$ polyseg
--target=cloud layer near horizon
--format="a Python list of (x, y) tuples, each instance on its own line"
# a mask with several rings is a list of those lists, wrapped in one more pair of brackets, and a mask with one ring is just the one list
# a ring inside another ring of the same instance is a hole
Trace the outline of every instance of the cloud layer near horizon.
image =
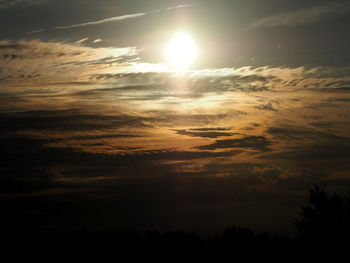
[[(319, 161), (312, 156), (314, 149), (332, 144), (334, 149), (333, 156), (343, 163), (337, 171), (318, 171), (330, 179), (345, 171), (348, 149), (350, 79), (348, 75), (349, 69), (336, 70), (320, 68), (278, 68), (264, 67), (255, 69), (248, 67), (225, 69), (192, 71), (180, 73), (168, 71), (154, 71), (151, 66), (145, 71), (137, 71), (141, 67), (133, 58), (136, 53), (135, 48), (90, 48), (81, 46), (79, 42), (74, 44), (54, 42), (35, 41), (1, 41), (0, 46), (0, 55), (3, 59), (1, 85), (2, 137), (35, 141), (40, 149), (66, 149), (73, 153), (84, 152), (95, 155), (130, 156), (137, 156), (158, 162), (172, 171), (217, 176), (233, 176), (239, 172), (230, 164), (245, 165), (252, 167), (275, 167), (282, 174), (273, 179), (263, 180), (264, 184), (289, 178), (286, 173), (298, 178), (312, 167), (318, 170)], [(280, 162), (282, 157), (292, 153), (294, 157)], [(211, 163), (220, 169), (212, 170)], [(59, 166), (46, 169), (64, 169)], [(299, 155), (305, 156), (301, 163)], [(308, 162), (309, 169), (305, 167), (304, 162)], [(97, 172), (96, 177), (105, 176)], [(342, 144), (345, 150), (339, 150)], [(159, 173), (165, 172), (160, 168)]]

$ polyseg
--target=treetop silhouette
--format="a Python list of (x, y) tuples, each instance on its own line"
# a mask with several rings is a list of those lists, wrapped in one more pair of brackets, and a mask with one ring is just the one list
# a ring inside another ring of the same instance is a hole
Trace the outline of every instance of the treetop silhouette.
[(325, 191), (321, 189), (316, 185), (313, 189), (310, 189), (309, 200), (310, 205), (301, 207), (302, 210), (300, 214), (301, 218), (296, 220), (295, 225), (297, 228), (297, 239), (309, 244), (318, 245), (322, 244), (325, 245), (335, 245), (344, 244), (344, 240), (350, 236), (350, 201), (349, 196), (341, 195), (335, 192), (331, 193)]

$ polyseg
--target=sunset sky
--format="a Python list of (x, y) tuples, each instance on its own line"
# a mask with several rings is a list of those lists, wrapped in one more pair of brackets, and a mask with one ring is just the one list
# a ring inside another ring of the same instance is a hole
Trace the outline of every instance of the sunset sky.
[(0, 0), (0, 186), (0, 200), (7, 219), (29, 227), (87, 227), (99, 229), (184, 229), (206, 233), (234, 225), (250, 227), (255, 230), (292, 234), (294, 221), (307, 198), (309, 188), (317, 184), (329, 189), (347, 192), (350, 188), (350, 5), (348, 0), (198, 0), (188, 1), (166, 0), (74, 0)]

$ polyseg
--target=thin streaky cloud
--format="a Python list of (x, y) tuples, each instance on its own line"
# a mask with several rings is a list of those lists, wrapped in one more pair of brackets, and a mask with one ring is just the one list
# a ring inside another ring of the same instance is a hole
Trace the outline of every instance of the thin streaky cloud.
[(38, 5), (43, 3), (47, 1), (45, 0), (0, 0), (0, 9), (13, 8), (11, 7), (22, 6)]
[(96, 21), (92, 21), (83, 23), (70, 25), (64, 26), (59, 26), (52, 29), (56, 30), (72, 28), (88, 26), (92, 25), (96, 25), (105, 23), (116, 22), (131, 19), (140, 17), (160, 12), (182, 8), (191, 7), (197, 5), (195, 4), (188, 4), (186, 5), (180, 5), (173, 7), (169, 7), (166, 9), (150, 11), (151, 12), (146, 12), (131, 14), (118, 16), (104, 19)]
[(82, 39), (81, 39), (75, 42), (75, 44), (80, 44), (88, 40), (88, 38), (84, 38)]
[(46, 30), (44, 29), (37, 29), (39, 30), (34, 30), (30, 32), (26, 33), (29, 34), (34, 34), (38, 33), (43, 32)]
[(88, 22), (84, 23), (71, 25), (65, 26), (61, 26), (53, 28), (55, 30), (63, 29), (80, 27), (94, 25), (112, 22), (115, 22), (130, 19), (140, 17), (145, 15), (148, 13), (138, 13), (136, 14), (124, 15), (110, 18), (104, 19), (97, 21)]
[(195, 3), (191, 3), (193, 4), (178, 5), (174, 7), (170, 7), (165, 10), (171, 10), (181, 8), (192, 7), (198, 5)]
[(250, 26), (250, 28), (265, 27), (276, 27), (281, 26), (290, 27), (302, 25), (307, 24), (311, 24), (316, 23), (322, 20), (326, 19), (350, 12), (350, 6), (342, 4), (332, 4), (328, 3), (328, 4), (319, 5), (308, 8), (290, 12), (283, 13), (271, 16), (265, 17), (257, 21)]

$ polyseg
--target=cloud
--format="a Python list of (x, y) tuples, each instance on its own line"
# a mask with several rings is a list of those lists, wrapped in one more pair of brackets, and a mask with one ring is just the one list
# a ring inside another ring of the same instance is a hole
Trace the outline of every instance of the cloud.
[(233, 133), (223, 132), (213, 131), (207, 130), (206, 132), (204, 127), (204, 130), (198, 131), (199, 130), (194, 131), (182, 130), (174, 130), (177, 134), (181, 135), (185, 135), (193, 137), (214, 138), (216, 138), (224, 136), (229, 136), (233, 135)]
[(307, 24), (311, 24), (319, 22), (319, 21), (334, 17), (345, 14), (350, 12), (350, 6), (347, 4), (343, 4), (335, 2), (328, 3), (310, 7), (308, 8), (279, 14), (263, 18), (257, 21), (251, 25), (251, 28), (264, 27), (276, 27), (281, 26), (290, 27), (302, 25)]
[[(6, 85), (0, 86), (0, 158), (0, 199), (14, 199), (23, 196), (44, 196), (56, 200), (58, 194), (61, 200), (98, 200), (102, 203), (113, 203), (113, 212), (118, 208), (116, 219), (120, 219), (120, 209), (142, 202), (142, 210), (156, 207), (158, 211), (191, 211), (196, 210), (216, 217), (219, 206), (233, 214), (232, 219), (241, 214), (245, 205), (256, 214), (256, 209), (261, 209), (261, 214), (265, 215), (272, 205), (281, 204), (276, 211), (284, 211), (286, 202), (280, 200), (287, 195), (303, 196), (300, 192), (305, 185), (322, 182), (336, 178), (349, 179), (349, 111), (343, 101), (349, 97), (348, 86), (348, 69), (262, 68), (245, 68), (194, 71), (181, 74), (170, 72), (117, 72), (124, 65), (118, 63), (120, 57), (106, 56), (105, 50), (83, 47), (77, 44), (22, 41), (15, 42), (7, 41), (0, 44), (0, 55), (8, 55), (1, 67), (9, 78)], [(278, 111), (257, 110), (256, 106), (269, 105), (278, 105)], [(34, 73), (32, 66), (38, 61), (47, 66)], [(316, 105), (326, 100), (333, 104), (331, 109)], [(32, 78), (38, 78), (33, 86), (28, 80)], [(131, 207), (129, 211), (140, 215), (138, 211)], [(85, 69), (80, 73), (75, 67)], [(231, 205), (238, 209), (232, 212)], [(257, 200), (260, 204), (252, 206)]]
[[(169, 125), (168, 129), (185, 130), (187, 136), (195, 137), (223, 135), (221, 130), (196, 131), (191, 128), (196, 127), (202, 129), (206, 127), (234, 127), (239, 130), (248, 127), (251, 122), (260, 124), (267, 115), (274, 119), (281, 114), (288, 114), (287, 109), (296, 110), (307, 107), (311, 111), (324, 107), (338, 108), (345, 114), (344, 109), (338, 107), (348, 98), (348, 86), (350, 82), (348, 67), (343, 69), (270, 67), (253, 68), (249, 67), (199, 70), (180, 73), (168, 71), (156, 71), (155, 65), (143, 63), (137, 59), (138, 52), (135, 47), (116, 48), (84, 47), (81, 43), (45, 42), (37, 40), (27, 41), (16, 41), (2, 40), (0, 44), (0, 84), (0, 109), (4, 111), (33, 110), (60, 110), (74, 107), (78, 109), (96, 108), (97, 112), (117, 110), (124, 113), (132, 111), (134, 115), (155, 117), (159, 123)], [(325, 94), (329, 95), (327, 101), (319, 99)], [(237, 119), (238, 116), (246, 116), (247, 122), (243, 124), (244, 119)], [(257, 114), (257, 120), (249, 118), (251, 114)], [(211, 134), (197, 132), (217, 132)], [(142, 72), (139, 65), (143, 65)], [(153, 103), (141, 103), (147, 101)]]
[(277, 111), (273, 105), (272, 106), (272, 102), (269, 102), (269, 103), (257, 106), (256, 107), (257, 109), (271, 111)]
[[(150, 177), (156, 177), (161, 174), (172, 171), (172, 162), (185, 161), (187, 163), (178, 163), (176, 167), (184, 167), (190, 162), (197, 160), (212, 158), (227, 158), (238, 155), (243, 151), (233, 151), (219, 152), (174, 150), (170, 149), (146, 150), (131, 146), (130, 141), (137, 139), (130, 136), (124, 137), (129, 142), (127, 147), (117, 147), (125, 153), (113, 153), (88, 151), (89, 147), (96, 147), (105, 146), (104, 136), (88, 137), (82, 137), (96, 127), (84, 128), (84, 120), (72, 114), (65, 117), (78, 125), (80, 120), (83, 124), (79, 126), (82, 136), (76, 137), (74, 131), (70, 131), (71, 127), (65, 127), (66, 130), (61, 130), (57, 135), (69, 133), (74, 135), (66, 138), (62, 145), (53, 145), (58, 140), (54, 133), (52, 137), (48, 131), (54, 132), (55, 128), (62, 126), (62, 119), (53, 127), (53, 123), (45, 123), (48, 119), (44, 117), (37, 119), (45, 128), (46, 135), (42, 136), (39, 130), (29, 133), (21, 132), (22, 128), (28, 131), (38, 129), (38, 125), (29, 121), (19, 127), (13, 123), (22, 119), (10, 114), (6, 118), (2, 117), (1, 121), (7, 118), (7, 129), (12, 131), (5, 137), (0, 137), (2, 148), (0, 152), (0, 170), (4, 176), (0, 179), (25, 184), (28, 189), (21, 189), (21, 191), (32, 191), (47, 187), (52, 183), (63, 183), (76, 184), (93, 182), (100, 183), (109, 178), (113, 180), (117, 178), (126, 180), (141, 179), (145, 173), (150, 173)], [(78, 143), (77, 139), (82, 140), (86, 146), (83, 150), (75, 148)], [(102, 125), (99, 131), (103, 134)], [(117, 135), (118, 140), (124, 139)], [(18, 130), (17, 135), (12, 132)], [(10, 174), (5, 171), (11, 170)], [(53, 114), (48, 112), (49, 116)], [(3, 130), (1, 134), (5, 134)]]
[(267, 147), (273, 144), (265, 137), (263, 136), (244, 136), (243, 138), (237, 139), (217, 140), (213, 143), (208, 145), (202, 145), (194, 148), (196, 148), (202, 150), (212, 150), (230, 148), (250, 148), (255, 149), (261, 151), (269, 151), (271, 150)]
[[(61, 79), (42, 70), (37, 72), (58, 85), (41, 84), (34, 90), (24, 80), (8, 89), (2, 84), (0, 90), (0, 106), (2, 110), (0, 116), (0, 174), (0, 200), (15, 200), (21, 197), (36, 196), (27, 200), (40, 203), (38, 210), (25, 209), (25, 216), (36, 216), (42, 221), (48, 208), (41, 206), (45, 198), (75, 205), (66, 213), (70, 219), (84, 201), (84, 207), (104, 207), (110, 220), (110, 211), (116, 211), (113, 223), (142, 216), (142, 223), (151, 213), (150, 221), (158, 223), (152, 209), (160, 213), (177, 215), (179, 219), (189, 222), (195, 217), (200, 223), (204, 215), (215, 217), (219, 211), (230, 219), (224, 225), (237, 220), (237, 214), (243, 219), (252, 218), (260, 225), (267, 211), (294, 211), (300, 202), (289, 202), (303, 195), (302, 191), (307, 185), (327, 181), (338, 176), (345, 180), (349, 179), (349, 125), (348, 108), (334, 99), (350, 97), (348, 92), (342, 90), (344, 75), (328, 71), (285, 68), (227, 69), (208, 73), (198, 72), (176, 77), (171, 72), (125, 73), (105, 72), (101, 68), (88, 72), (88, 79), (79, 86), (73, 77), (66, 78), (71, 82), (58, 83)], [(66, 71), (73, 71), (75, 63), (83, 63), (87, 54), (97, 57), (80, 66), (86, 70), (97, 61), (101, 62), (99, 51), (94, 49), (82, 50), (75, 44), (70, 44), (65, 53), (80, 51), (80, 55), (67, 55), (63, 63)], [(23, 57), (5, 61), (4, 68), (10, 63), (15, 69), (24, 60), (35, 62), (37, 58), (28, 58), (26, 43), (3, 43), (2, 54), (17, 54)], [(325, 99), (335, 100), (333, 110), (305, 107)], [(56, 61), (57, 53), (50, 46), (44, 45), (35, 52)], [(278, 111), (257, 110), (255, 106), (268, 104), (269, 101), (279, 101)], [(251, 91), (251, 85), (268, 87), (265, 91)], [(201, 96), (182, 97), (177, 95), (192, 92)], [(153, 96), (159, 98), (146, 102), (140, 99)], [(314, 126), (315, 120), (330, 124)], [(262, 216), (256, 220), (257, 209)], [(219, 221), (210, 220), (211, 226)], [(62, 216), (62, 208), (56, 213)], [(255, 128), (245, 131), (245, 127)]]
[(18, 6), (35, 5), (41, 4), (47, 0), (0, 0), (0, 9), (4, 9), (13, 7)]
[(188, 130), (195, 131), (226, 131), (231, 129), (226, 128), (222, 128), (216, 127), (218, 128), (191, 128)]
[(34, 30), (27, 33), (28, 34), (33, 34), (43, 32), (46, 30), (44, 29), (36, 29), (38, 30)]
[[(287, 140), (296, 139), (303, 140), (307, 139), (309, 141), (312, 139), (316, 138), (325, 140), (332, 140), (336, 139), (337, 140), (343, 138), (338, 136), (327, 132), (315, 130), (313, 129), (300, 126), (299, 127), (287, 125), (283, 126), (282, 125), (278, 127), (270, 126), (266, 131), (266, 132), (275, 136), (278, 136), (279, 138), (283, 138)], [(312, 121), (311, 125), (315, 124)]]
[(185, 5), (179, 5), (174, 7), (170, 7), (166, 9), (150, 11), (151, 12), (146, 12), (117, 16), (109, 18), (102, 19), (97, 21), (93, 21), (77, 24), (70, 25), (64, 26), (59, 26), (52, 29), (56, 30), (71, 28), (83, 27), (86, 26), (95, 25), (107, 23), (116, 22), (132, 19), (138, 18), (144, 16), (152, 14), (166, 11), (175, 9), (191, 7), (195, 5), (196, 4), (187, 4)]
[[(53, 42), (55, 41), (46, 42), (35, 40), (28, 41), (24, 40), (16, 41), (4, 40), (0, 40), (0, 66), (2, 70), (0, 74), (0, 82), (9, 87), (12, 85), (25, 85), (28, 87), (32, 86), (52, 84), (56, 83), (83, 82), (90, 79), (90, 74), (100, 74), (105, 72), (112, 64), (116, 68), (126, 62), (128, 57), (135, 56), (137, 50), (133, 47), (117, 48), (98, 48), (84, 47), (79, 44), (87, 40), (84, 38), (75, 43)], [(118, 61), (124, 59), (124, 63)]]
[[(263, 159), (273, 159), (278, 162), (280, 160), (287, 160), (291, 162), (299, 162), (299, 165), (314, 169), (316, 171), (324, 169), (336, 171), (344, 168), (349, 169), (350, 143), (350, 139), (347, 137), (336, 136), (329, 134), (311, 130), (305, 131), (306, 137), (301, 138), (303, 131), (300, 131), (301, 134), (297, 134), (293, 135), (293, 130), (289, 131), (285, 130), (281, 135), (293, 140), (298, 139), (306, 144), (301, 143), (291, 144), (291, 146), (286, 149), (270, 153), (260, 157)], [(331, 167), (323, 162), (333, 163), (331, 162), (337, 163), (336, 167)], [(318, 164), (321, 167), (317, 167)]]
[(75, 44), (80, 44), (88, 40), (88, 38), (84, 38), (82, 39), (81, 39), (75, 42)]
[[(39, 131), (52, 131), (48, 134), (55, 134), (54, 131), (61, 135), (61, 137), (54, 136), (54, 138), (65, 138), (64, 131), (67, 131), (75, 137), (85, 136), (83, 135), (95, 136), (85, 131), (102, 130), (107, 129), (108, 135), (116, 133), (116, 129), (123, 127), (131, 128), (136, 127), (145, 128), (144, 121), (152, 121), (152, 118), (121, 114), (107, 115), (86, 113), (73, 109), (67, 110), (53, 110), (33, 111), (17, 112), (0, 115), (1, 124), (0, 130), (3, 134), (11, 131), (20, 131), (37, 130), (37, 135), (44, 134)], [(80, 136), (75, 135), (74, 131), (84, 131)]]
[(65, 26), (59, 26), (52, 29), (56, 30), (63, 29), (80, 27), (94, 25), (106, 23), (115, 22), (139, 17), (144, 16), (149, 13), (137, 13), (135, 14), (125, 15), (109, 18), (104, 19), (97, 21), (86, 22), (84, 23), (71, 25)]

